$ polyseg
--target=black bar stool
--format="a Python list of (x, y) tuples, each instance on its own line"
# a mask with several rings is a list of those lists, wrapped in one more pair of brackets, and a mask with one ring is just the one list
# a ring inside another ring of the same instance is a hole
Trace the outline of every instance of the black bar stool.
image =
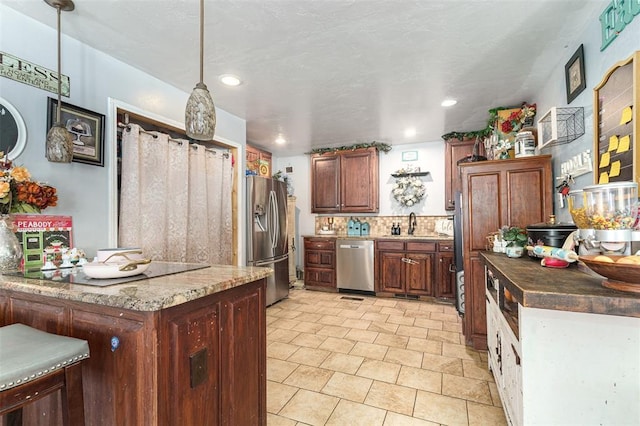
[(55, 391), (61, 390), (63, 424), (72, 426), (84, 425), (84, 410), (82, 380), (82, 360), (89, 357), (89, 344), (84, 340), (44, 332), (22, 324), (13, 324), (0, 328), (0, 415), (5, 415), (5, 424), (14, 425), (22, 425), (22, 407)]

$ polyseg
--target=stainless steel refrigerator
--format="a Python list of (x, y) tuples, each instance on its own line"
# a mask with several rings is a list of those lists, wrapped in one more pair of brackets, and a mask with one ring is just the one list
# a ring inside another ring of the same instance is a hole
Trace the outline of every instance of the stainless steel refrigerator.
[(270, 305), (288, 296), (289, 292), (288, 261), (287, 220), (287, 189), (285, 183), (274, 179), (257, 176), (246, 176), (247, 204), (247, 265), (252, 266), (270, 267), (275, 273), (267, 278), (266, 304)]

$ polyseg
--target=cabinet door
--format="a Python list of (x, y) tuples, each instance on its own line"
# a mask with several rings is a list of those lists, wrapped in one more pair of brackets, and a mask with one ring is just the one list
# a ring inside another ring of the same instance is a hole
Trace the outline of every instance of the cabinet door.
[[(455, 197), (455, 193), (461, 190), (461, 184), (460, 173), (457, 164), (458, 160), (462, 159), (472, 154), (475, 141), (474, 139), (459, 140), (457, 139), (450, 139), (445, 142), (445, 210), (454, 210)], [(483, 150), (478, 154), (482, 156)]]
[(426, 296), (433, 296), (433, 277), (434, 253), (406, 253), (405, 256), (406, 261), (404, 262), (405, 266), (406, 293), (411, 295)]
[(340, 161), (341, 190), (340, 195), (341, 204), (340, 209), (343, 212), (352, 212), (356, 213), (367, 212), (378, 212), (379, 185), (378, 162), (378, 154), (375, 148), (368, 149), (342, 153)]
[(405, 294), (405, 287), (404, 283), (405, 277), (405, 264), (402, 259), (405, 257), (403, 252), (378, 252), (379, 278), (379, 291), (384, 292), (388, 292), (401, 294)]
[[(156, 350), (157, 338), (156, 333), (152, 328), (154, 321), (150, 319), (146, 328), (143, 318), (137, 319), (124, 317), (122, 313), (110, 309), (111, 313), (85, 311), (74, 308), (71, 326), (71, 336), (89, 341), (90, 359), (83, 361), (83, 371), (85, 416), (87, 425), (150, 425), (156, 422), (154, 414), (157, 410), (156, 375), (151, 372), (156, 369)], [(113, 338), (117, 338), (117, 345), (113, 345)]]
[(312, 156), (311, 161), (311, 186), (312, 184), (311, 194), (312, 204), (311, 209), (312, 213), (332, 213), (339, 212), (340, 208), (340, 159), (338, 155), (323, 154)]
[(436, 270), (437, 270), (435, 286), (435, 297), (450, 298), (455, 298), (455, 273), (454, 252), (439, 252), (437, 255), (437, 261)]
[(531, 224), (546, 222), (549, 216), (553, 212), (552, 199), (552, 187), (549, 183), (552, 175), (550, 162), (543, 162), (539, 163), (525, 163), (521, 168), (504, 171), (502, 186), (505, 189), (502, 194), (505, 208), (502, 209), (502, 225), (519, 226), (523, 228)]

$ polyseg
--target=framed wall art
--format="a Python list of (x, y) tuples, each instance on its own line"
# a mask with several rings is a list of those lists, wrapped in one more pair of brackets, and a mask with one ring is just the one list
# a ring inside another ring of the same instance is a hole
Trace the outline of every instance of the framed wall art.
[(5, 155), (7, 159), (12, 161), (21, 154), (25, 147), (27, 138), (27, 134), (25, 122), (16, 108), (6, 100), (0, 97), (0, 151)]
[[(74, 145), (73, 154), (73, 162), (82, 163), (99, 166), (104, 166), (104, 128), (105, 116), (101, 114), (79, 107), (63, 102), (61, 104), (61, 122), (67, 129), (71, 133)], [(49, 97), (48, 99), (47, 130), (56, 122), (58, 104), (56, 99)]]
[(570, 104), (586, 87), (585, 69), (584, 60), (584, 52), (583, 45), (580, 45), (579, 47), (565, 66), (565, 75), (567, 99), (567, 104)]

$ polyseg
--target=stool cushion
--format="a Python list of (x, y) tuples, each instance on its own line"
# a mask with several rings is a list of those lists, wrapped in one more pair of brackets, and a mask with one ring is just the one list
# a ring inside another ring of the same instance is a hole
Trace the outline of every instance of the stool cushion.
[(11, 388), (41, 377), (81, 360), (89, 357), (89, 347), (87, 341), (75, 338), (58, 335), (41, 331), (20, 323), (7, 326), (0, 327), (0, 391)]

